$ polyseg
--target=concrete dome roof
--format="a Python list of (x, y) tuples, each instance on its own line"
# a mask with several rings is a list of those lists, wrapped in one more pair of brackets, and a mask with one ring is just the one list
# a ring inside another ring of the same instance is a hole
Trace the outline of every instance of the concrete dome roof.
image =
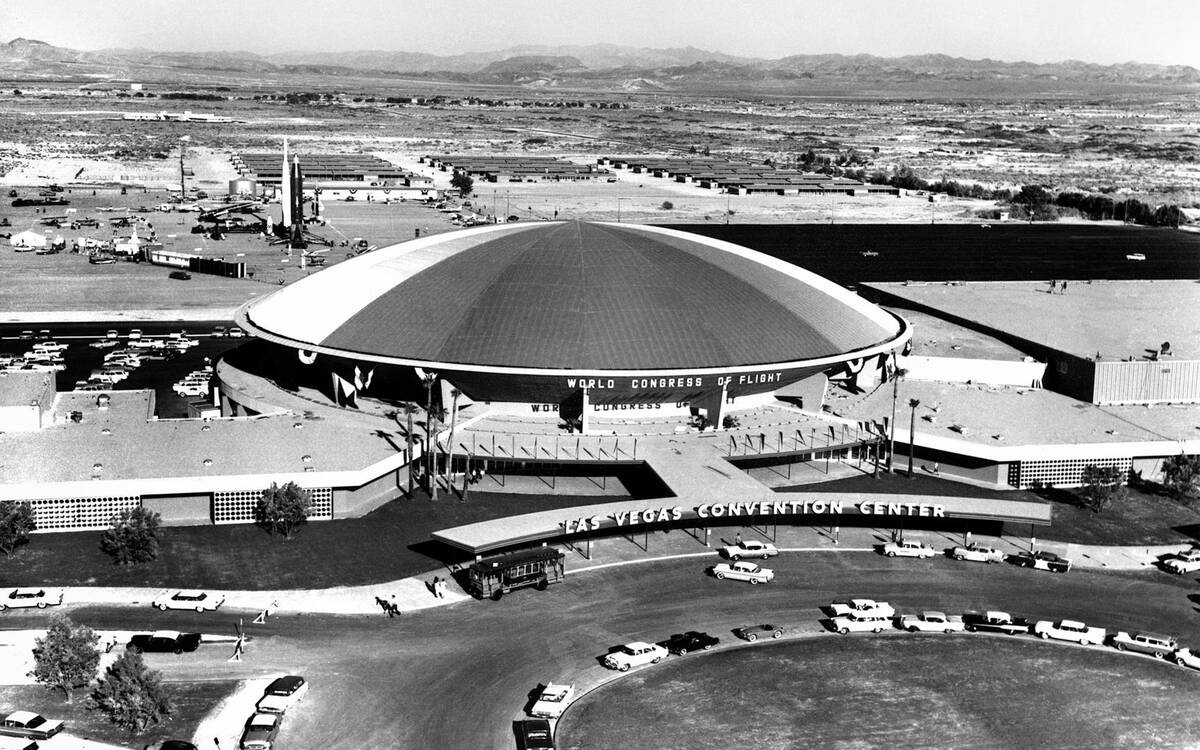
[(828, 359), (894, 342), (906, 329), (896, 318), (826, 279), (741, 246), (677, 231), (639, 225), (556, 222), (489, 226), (405, 242), (348, 260), (244, 306), (237, 316), (254, 334), (299, 348), (387, 362), (460, 368), (472, 365), (522, 370), (619, 371), (715, 368)]

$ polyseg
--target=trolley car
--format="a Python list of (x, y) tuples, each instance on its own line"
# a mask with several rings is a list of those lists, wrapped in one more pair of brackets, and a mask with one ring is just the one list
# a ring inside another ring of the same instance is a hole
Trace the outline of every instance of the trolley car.
[(469, 581), (470, 593), (477, 598), (489, 597), (498, 601), (505, 594), (518, 589), (532, 587), (540, 591), (546, 589), (548, 585), (561, 582), (564, 577), (564, 565), (565, 555), (557, 549), (545, 547), (537, 549), (515, 552), (482, 559), (469, 566)]

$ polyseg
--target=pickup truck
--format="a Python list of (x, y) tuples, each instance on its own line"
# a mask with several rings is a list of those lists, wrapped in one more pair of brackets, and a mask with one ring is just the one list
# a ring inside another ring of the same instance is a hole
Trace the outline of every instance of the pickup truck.
[(964, 627), (969, 632), (998, 632), (1012, 635), (1029, 633), (1029, 624), (1025, 618), (1015, 618), (1006, 612), (998, 611), (987, 611), (983, 613), (971, 612), (963, 614)]

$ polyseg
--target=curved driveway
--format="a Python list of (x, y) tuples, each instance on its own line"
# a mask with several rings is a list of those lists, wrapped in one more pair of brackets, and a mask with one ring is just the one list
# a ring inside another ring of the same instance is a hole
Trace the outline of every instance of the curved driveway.
[[(997, 609), (1037, 618), (1071, 617), (1110, 628), (1157, 630), (1177, 634), (1183, 643), (1200, 645), (1200, 622), (1187, 595), (1195, 589), (1191, 578), (1178, 579), (1159, 572), (1117, 573), (1075, 571), (1062, 575), (1013, 567), (934, 560), (885, 559), (869, 552), (832, 554), (785, 554), (773, 562), (777, 580), (766, 587), (714, 580), (703, 572), (717, 557), (662, 561), (574, 575), (544, 593), (518, 592), (497, 603), (471, 601), (389, 619), (385, 616), (276, 616), (263, 626), (247, 626), (254, 637), (244, 663), (226, 663), (227, 648), (205, 646), (199, 653), (147, 657), (170, 680), (258, 676), (292, 670), (307, 675), (313, 687), (304, 704), (288, 716), (280, 736), (280, 748), (356, 747), (514, 749), (512, 726), (537, 684), (550, 680), (593, 684), (612, 675), (597, 663), (610, 647), (632, 640), (657, 640), (689, 628), (706, 630), (731, 643), (731, 627), (769, 621), (803, 632), (821, 633), (819, 607), (839, 597), (870, 596), (889, 600), (899, 611)], [(92, 607), (75, 609), (71, 617), (99, 629), (168, 627), (209, 632), (232, 630), (233, 612), (198, 614)], [(10, 627), (37, 626), (45, 614), (11, 614), (4, 620)]]

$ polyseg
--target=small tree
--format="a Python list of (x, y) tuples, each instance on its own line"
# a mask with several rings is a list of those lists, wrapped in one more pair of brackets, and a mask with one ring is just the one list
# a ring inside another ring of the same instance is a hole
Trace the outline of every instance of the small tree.
[(1123, 484), (1122, 472), (1115, 467), (1110, 466), (1104, 467), (1089, 465), (1083, 468), (1082, 479), (1082, 493), (1086, 503), (1094, 512), (1099, 513), (1108, 507), (1112, 502), (1125, 500), (1128, 491)]
[(0, 551), (6, 556), (11, 555), (17, 547), (28, 542), (30, 532), (37, 528), (32, 507), (29, 502), (0, 501)]
[(160, 673), (147, 668), (140, 653), (134, 650), (127, 650), (110, 665), (101, 681), (89, 697), (89, 708), (102, 711), (114, 723), (132, 733), (140, 733), (151, 727), (160, 723), (171, 714), (173, 707), (171, 697), (162, 684)]
[(99, 638), (88, 626), (77, 626), (65, 615), (56, 613), (52, 617), (45, 637), (36, 639), (34, 651), (35, 667), (28, 675), (48, 687), (62, 690), (66, 701), (71, 702), (71, 690), (87, 685), (95, 676), (100, 656), (97, 646)]
[(675, 207), (671, 201), (663, 201), (661, 205), (661, 210), (671, 210)]
[(256, 511), (257, 522), (272, 533), (282, 534), (285, 539), (291, 539), (296, 529), (307, 521), (308, 512), (311, 505), (311, 493), (290, 481), (281, 488), (274, 482), (258, 501)]
[(123, 511), (112, 519), (110, 528), (103, 533), (100, 547), (119, 564), (128, 565), (155, 560), (158, 554), (161, 519), (160, 514), (140, 506)]
[(1190, 500), (1200, 496), (1200, 456), (1182, 454), (1164, 459), (1162, 467), (1163, 485), (1177, 500)]
[(472, 193), (474, 181), (469, 175), (463, 172), (458, 172), (453, 175), (450, 181), (451, 186), (457, 189), (462, 197), (467, 197)]

